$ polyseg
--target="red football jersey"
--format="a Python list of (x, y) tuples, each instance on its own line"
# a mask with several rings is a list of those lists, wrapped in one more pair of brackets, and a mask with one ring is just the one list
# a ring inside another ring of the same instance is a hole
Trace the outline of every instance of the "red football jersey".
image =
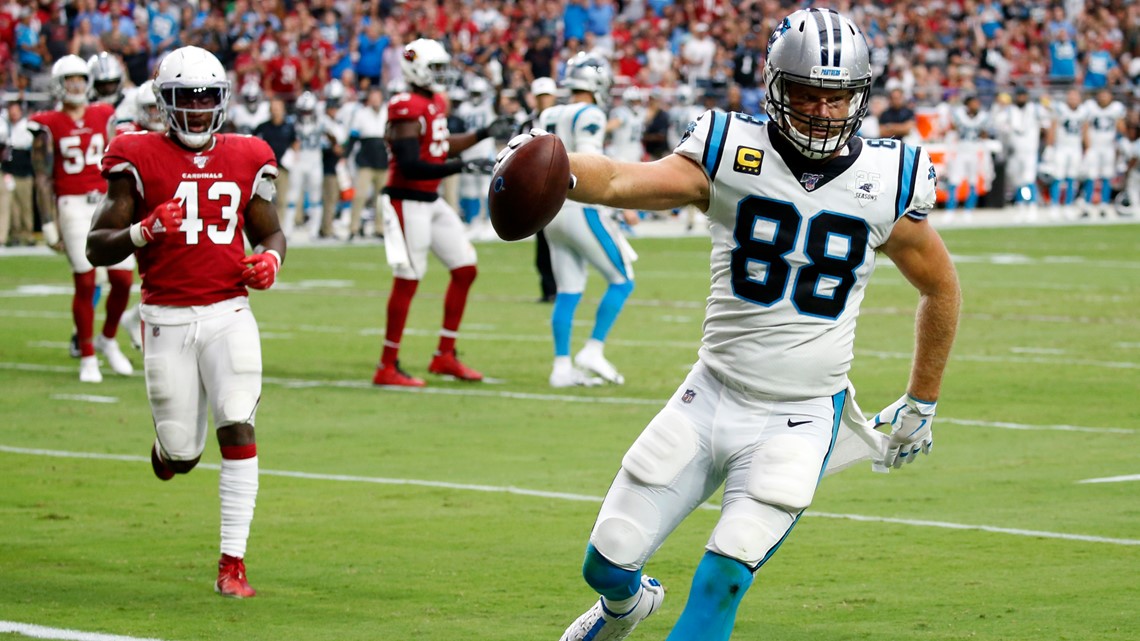
[[(435, 94), (430, 97), (416, 92), (394, 94), (389, 103), (388, 110), (388, 119), (390, 124), (400, 121), (419, 120), (421, 132), (419, 138), (420, 158), (428, 163), (441, 164), (448, 159), (450, 133), (447, 124), (447, 102), (444, 94)], [(421, 180), (413, 180), (404, 176), (394, 155), (390, 154), (390, 163), (387, 186), (391, 188), (407, 189), (430, 193), (437, 191), (441, 179)]]
[(100, 163), (106, 150), (109, 125), (113, 118), (115, 109), (111, 104), (95, 103), (87, 106), (82, 117), (77, 121), (62, 111), (47, 111), (34, 114), (29, 118), (29, 129), (36, 131), (47, 131), (50, 135), (54, 159), (53, 176), (54, 189), (57, 196), (83, 195), (92, 192), (106, 193), (106, 182), (100, 173)]
[(142, 285), (143, 303), (178, 307), (205, 305), (248, 294), (241, 280), (244, 252), (244, 214), (262, 177), (275, 178), (278, 172), (275, 157), (269, 146), (259, 138), (237, 134), (215, 135), (213, 147), (197, 153), (185, 149), (164, 133), (148, 132), (116, 137), (103, 158), (103, 176), (126, 173), (132, 176), (140, 197), (136, 204), (135, 221), (140, 221), (159, 204), (172, 199), (182, 199), (185, 219), (178, 230), (166, 232), (163, 239), (136, 250)]

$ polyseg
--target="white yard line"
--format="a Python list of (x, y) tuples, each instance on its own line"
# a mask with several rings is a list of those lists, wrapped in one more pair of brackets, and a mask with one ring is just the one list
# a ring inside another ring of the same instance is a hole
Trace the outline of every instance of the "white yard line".
[[(600, 503), (603, 497), (579, 494), (525, 489), (516, 487), (452, 483), (440, 481), (313, 473), (295, 471), (260, 469), (260, 475), (310, 480), (412, 486), (492, 493), (497, 493), (581, 502)], [(826, 518), (905, 525), (915, 527), (928, 527), (946, 529), (979, 531), (1009, 535), (1134, 546), (1140, 545), (1140, 539), (1122, 539), (1087, 535), (1008, 528), (988, 525), (980, 525), (851, 514), (817, 512), (807, 511), (804, 515)], [(140, 462), (149, 462), (150, 457), (23, 448), (0, 445), (0, 452), (21, 455)], [(198, 464), (198, 468), (219, 470), (221, 466), (214, 464)], [(700, 508), (710, 510), (720, 510), (719, 505), (705, 504)]]
[(10, 621), (0, 621), (0, 633), (13, 633), (32, 638), (71, 641), (162, 641), (154, 638), (145, 638), (90, 632), (68, 629), (56, 628)]
[(1077, 481), (1077, 483), (1088, 484), (1113, 483), (1122, 482), (1129, 482), (1140, 481), (1140, 474), (1133, 475), (1128, 475), (1109, 477), (1093, 478)]
[(75, 394), (51, 394), (50, 397), (55, 400), (61, 400), (83, 402), (102, 404), (111, 404), (120, 402), (117, 397), (95, 395)]

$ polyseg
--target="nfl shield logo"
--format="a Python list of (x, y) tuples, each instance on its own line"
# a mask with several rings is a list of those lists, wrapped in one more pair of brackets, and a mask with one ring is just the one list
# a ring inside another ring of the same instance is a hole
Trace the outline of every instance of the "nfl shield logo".
[(686, 404), (690, 404), (694, 399), (696, 395), (695, 391), (691, 389), (686, 389), (682, 397), (682, 402)]
[(209, 161), (209, 157), (197, 155), (192, 157), (192, 161), (198, 169), (203, 169)]
[(806, 190), (810, 192), (814, 190), (823, 176), (823, 175), (811, 173), (805, 173), (801, 176), (800, 181)]

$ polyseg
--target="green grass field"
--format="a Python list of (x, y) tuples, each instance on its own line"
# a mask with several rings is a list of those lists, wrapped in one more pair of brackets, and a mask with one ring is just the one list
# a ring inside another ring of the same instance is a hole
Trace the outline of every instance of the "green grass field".
[[(292, 249), (277, 289), (252, 296), (263, 334), (265, 384), (257, 427), (263, 479), (246, 563), (259, 597), (245, 601), (222, 600), (211, 591), (218, 551), (217, 448), (211, 444), (195, 472), (163, 484), (153, 477), (146, 457), (153, 435), (141, 374), (82, 386), (65, 348), (71, 325), (66, 262), (61, 256), (0, 257), (0, 385), (6, 391), (0, 433), (0, 633), (13, 623), (172, 641), (210, 640), (305, 641), (553, 641), (595, 598), (578, 573), (596, 508), (627, 447), (685, 376), (695, 358), (708, 284), (708, 240), (636, 239), (638, 286), (606, 349), (628, 384), (598, 389), (552, 390), (546, 384), (550, 363), (549, 306), (539, 305), (531, 242), (480, 245), (480, 271), (459, 342), (463, 358), (496, 381), (477, 385), (434, 379), (422, 393), (373, 389), (369, 382), (380, 348), (390, 276), (379, 246)], [(734, 640), (829, 641), (864, 639), (1039, 641), (1140, 639), (1140, 481), (1084, 484), (1083, 479), (1140, 475), (1140, 228), (1131, 225), (1015, 229), (954, 229), (943, 233), (960, 269), (965, 301), (960, 333), (943, 389), (934, 455), (889, 476), (859, 466), (825, 479), (807, 516), (760, 574), (740, 610)], [(874, 412), (903, 393), (909, 364), (916, 294), (891, 266), (881, 264), (863, 305), (853, 375), (864, 411)], [(639, 626), (632, 639), (663, 640), (680, 612), (716, 511), (700, 510), (684, 523), (647, 567), (669, 590), (662, 611)], [(414, 303), (401, 357), (405, 369), (423, 377), (436, 340), (446, 272), (435, 262)], [(594, 276), (575, 329), (575, 349), (585, 340), (601, 285)]]

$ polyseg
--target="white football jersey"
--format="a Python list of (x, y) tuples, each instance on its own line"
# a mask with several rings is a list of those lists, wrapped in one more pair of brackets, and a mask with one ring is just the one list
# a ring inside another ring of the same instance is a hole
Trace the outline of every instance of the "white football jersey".
[[(485, 100), (478, 105), (467, 101), (460, 104), (456, 109), (456, 116), (463, 120), (467, 132), (474, 132), (479, 129), (490, 125), (496, 117), (495, 112), (490, 100)], [(478, 142), (461, 153), (460, 157), (465, 160), (484, 158), (493, 158), (496, 152), (496, 142), (489, 137)]]
[(1083, 105), (1079, 105), (1076, 109), (1070, 108), (1067, 103), (1060, 101), (1053, 104), (1054, 133), (1055, 131), (1054, 145), (1057, 149), (1074, 150), (1081, 150), (1083, 146), (1082, 136), (1084, 125), (1088, 118), (1088, 114)]
[(635, 110), (626, 105), (622, 105), (614, 108), (610, 118), (619, 120), (620, 124), (610, 132), (610, 156), (619, 160), (631, 162), (640, 162), (644, 154), (644, 148), (642, 144), (643, 124), (643, 115), (640, 110)]
[(1126, 112), (1122, 103), (1114, 100), (1103, 108), (1094, 100), (1088, 100), (1083, 106), (1088, 118), (1089, 126), (1089, 138), (1090, 148), (1094, 148), (1114, 145), (1118, 132), (1118, 123), (1125, 117)]
[(990, 115), (986, 110), (982, 109), (976, 114), (970, 115), (965, 106), (959, 106), (952, 112), (952, 123), (960, 141), (976, 141), (982, 139), (983, 133), (988, 134), (992, 127)]
[(885, 242), (903, 215), (922, 220), (935, 202), (936, 173), (925, 150), (893, 140), (852, 138), (846, 155), (822, 165), (807, 162), (774, 127), (744, 114), (707, 111), (691, 128), (674, 152), (698, 163), (710, 178), (711, 284), (699, 358), (727, 382), (781, 401), (830, 396), (844, 389), (852, 360), (856, 321), (866, 285), (875, 265), (875, 249)]
[(591, 103), (571, 103), (567, 104), (550, 106), (538, 116), (539, 127), (558, 136), (562, 141), (568, 152), (593, 153), (602, 153), (604, 144), (607, 119), (605, 112), (599, 107)]
[(1009, 108), (1009, 132), (1011, 136), (1009, 142), (1011, 147), (1021, 153), (1036, 155), (1040, 141), (1042, 129), (1048, 126), (1049, 117), (1044, 107), (1039, 103), (1031, 101), (1020, 107), (1013, 103)]
[(270, 106), (268, 102), (260, 101), (252, 111), (244, 101), (231, 105), (228, 116), (238, 133), (245, 134), (252, 134), (253, 130), (261, 124), (270, 120)]

